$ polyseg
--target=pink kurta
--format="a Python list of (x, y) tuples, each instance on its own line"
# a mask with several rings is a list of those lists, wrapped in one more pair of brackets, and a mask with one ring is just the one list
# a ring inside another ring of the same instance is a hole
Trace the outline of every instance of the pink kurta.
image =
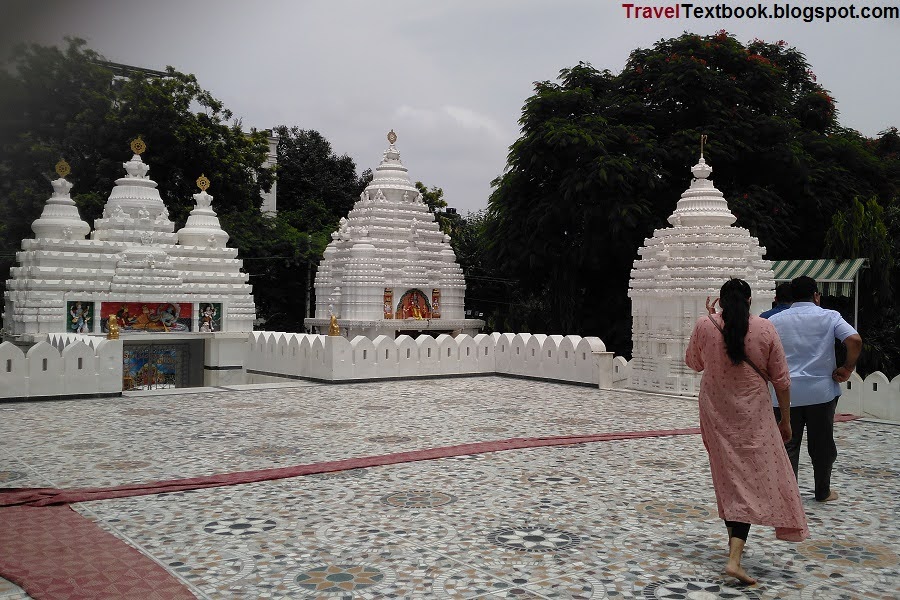
[[(696, 371), (703, 371), (699, 397), (701, 435), (708, 452), (720, 518), (731, 521), (774, 526), (777, 538), (789, 541), (803, 541), (809, 534), (797, 483), (773, 415), (771, 398), (767, 385), (756, 371), (744, 362), (734, 366), (727, 355), (723, 335), (709, 318), (703, 317), (695, 326), (685, 356), (686, 364)], [(787, 389), (790, 385), (789, 371), (781, 343), (774, 327), (768, 320), (751, 315), (745, 345), (747, 356), (766, 374), (777, 389)], [(721, 315), (714, 315), (718, 325), (724, 326)]]

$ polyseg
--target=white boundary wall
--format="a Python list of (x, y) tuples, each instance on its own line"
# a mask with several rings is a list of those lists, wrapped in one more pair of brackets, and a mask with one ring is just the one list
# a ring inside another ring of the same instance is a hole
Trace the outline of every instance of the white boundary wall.
[[(286, 379), (310, 379), (326, 381), (346, 381), (397, 378), (498, 374), (583, 384), (607, 388), (624, 388), (628, 385), (630, 365), (623, 357), (608, 352), (600, 338), (591, 337), (503, 333), (412, 338), (404, 335), (395, 339), (382, 335), (373, 340), (360, 336), (350, 340), (337, 336), (276, 332), (251, 332), (247, 341), (246, 367), (249, 383), (282, 382)], [(122, 341), (87, 335), (62, 333), (48, 334), (47, 340), (34, 345), (26, 353), (10, 342), (0, 343), (0, 398), (111, 394), (121, 392), (122, 372)], [(838, 411), (866, 417), (900, 422), (900, 375), (890, 380), (879, 371), (863, 379), (855, 372), (842, 388)]]
[(900, 375), (895, 376), (891, 381), (882, 373), (877, 371), (870, 374), (864, 379), (854, 372), (849, 381), (841, 384), (842, 391), (837, 408), (838, 412), (855, 414), (860, 416), (900, 422)]
[[(852, 414), (863, 417), (900, 422), (900, 374), (890, 380), (881, 372), (876, 371), (870, 374), (864, 379), (854, 372), (849, 381), (841, 384), (842, 393), (838, 402), (837, 412)], [(613, 373), (612, 377), (613, 387), (620, 388), (627, 388), (630, 365), (622, 356), (616, 356), (613, 360)]]
[(122, 341), (84, 335), (70, 334), (50, 334), (47, 341), (37, 343), (24, 352), (17, 346), (9, 342), (0, 343), (0, 398), (48, 397), (120, 393), (122, 389)]
[(301, 333), (255, 332), (250, 334), (246, 366), (250, 384), (305, 378), (328, 381), (346, 381), (396, 378), (491, 374), (503, 374), (605, 387), (613, 387), (613, 354), (607, 351), (602, 341), (595, 337), (519, 334), (441, 335), (437, 337), (421, 336), (414, 339), (404, 335), (393, 338), (382, 336), (371, 339), (361, 336), (349, 340), (343, 337)]

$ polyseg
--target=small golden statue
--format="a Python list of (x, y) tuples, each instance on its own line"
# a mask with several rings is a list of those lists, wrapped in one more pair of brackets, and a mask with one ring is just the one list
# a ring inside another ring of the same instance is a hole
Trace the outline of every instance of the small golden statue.
[(119, 327), (117, 318), (115, 314), (111, 314), (108, 319), (108, 328), (107, 339), (119, 339)]
[(196, 183), (197, 187), (203, 191), (206, 191), (209, 187), (211, 183), (209, 179), (202, 173), (201, 176), (197, 179)]
[(338, 324), (336, 316), (332, 314), (330, 319), (330, 323), (328, 333), (329, 336), (340, 336), (341, 334)]

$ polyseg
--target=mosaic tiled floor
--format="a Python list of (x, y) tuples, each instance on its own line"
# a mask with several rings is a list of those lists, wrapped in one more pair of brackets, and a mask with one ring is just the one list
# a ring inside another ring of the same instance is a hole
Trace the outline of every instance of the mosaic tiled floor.
[[(396, 598), (711, 599), (894, 599), (900, 596), (900, 500), (900, 426), (855, 420), (837, 425), (839, 456), (833, 481), (841, 501), (823, 505), (812, 501), (810, 465), (802, 464), (800, 481), (813, 538), (799, 545), (776, 541), (771, 528), (752, 528), (744, 565), (761, 583), (748, 588), (722, 576), (727, 540), (716, 510), (706, 456), (699, 435), (592, 443), (580, 446), (535, 448), (378, 467), (230, 487), (78, 504), (75, 509), (167, 567), (199, 598), (316, 598), (332, 600)], [(0, 404), (0, 487), (67, 487), (104, 486), (282, 466), (488, 440), (693, 427), (698, 423), (696, 401), (495, 377), (328, 386), (309, 383), (274, 388), (222, 389), (98, 400)], [(29, 597), (0, 578), (0, 600)]]

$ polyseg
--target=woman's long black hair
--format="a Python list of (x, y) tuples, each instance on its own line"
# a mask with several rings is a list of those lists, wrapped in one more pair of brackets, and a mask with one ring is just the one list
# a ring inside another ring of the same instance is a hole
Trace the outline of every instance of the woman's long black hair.
[(737, 365), (746, 358), (744, 339), (748, 331), (750, 308), (748, 300), (751, 296), (751, 287), (742, 279), (731, 279), (722, 286), (720, 293), (720, 305), (723, 311), (722, 315), (724, 322), (723, 328), (727, 354), (733, 364)]

